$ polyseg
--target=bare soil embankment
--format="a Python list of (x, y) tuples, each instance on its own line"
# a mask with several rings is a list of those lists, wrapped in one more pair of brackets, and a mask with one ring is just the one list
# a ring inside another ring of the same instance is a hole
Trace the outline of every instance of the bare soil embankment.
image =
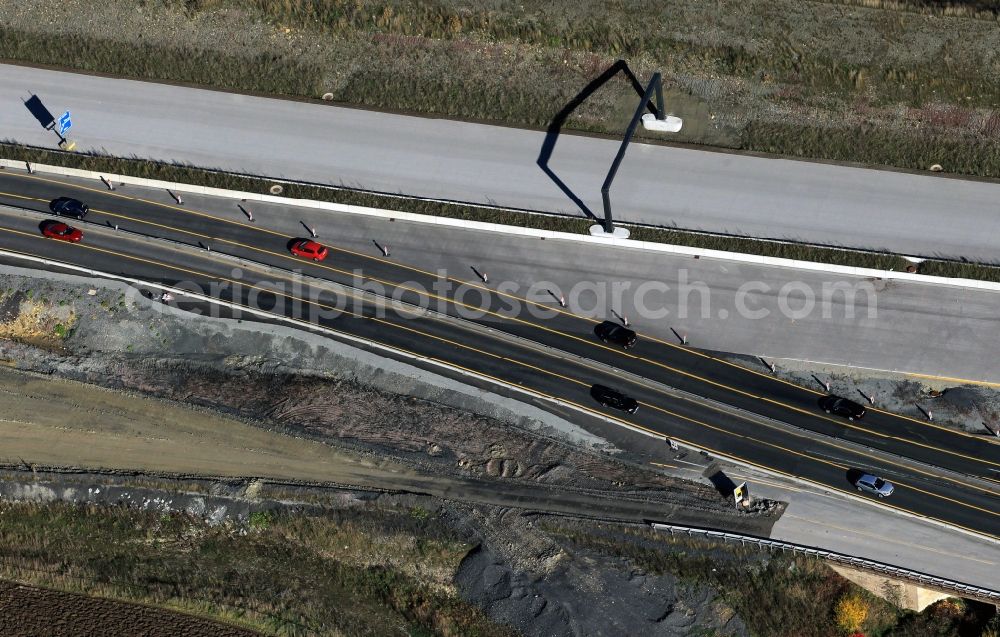
[[(23, 323), (29, 310), (33, 325), (53, 323), (50, 313), (73, 312), (76, 320), (60, 337), (52, 327), (46, 344), (39, 338), (0, 341), (0, 357), (18, 368), (88, 383), (52, 382), (0, 374), (0, 391), (7, 391), (11, 443), (0, 454), (9, 465), (24, 461), (40, 465), (161, 471), (367, 485), (448, 495), (499, 504), (515, 504), (637, 520), (649, 518), (766, 533), (781, 508), (750, 514), (735, 514), (729, 501), (709, 486), (669, 477), (594, 448), (599, 439), (556, 419), (545, 422), (506, 416), (486, 399), (477, 403), (461, 393), (471, 388), (425, 390), (433, 375), (408, 366), (372, 358), (376, 363), (359, 363), (359, 350), (283, 328), (264, 330), (220, 320), (196, 319), (112, 286), (89, 296), (78, 287), (8, 276), (0, 298), (16, 299), (1, 325)], [(135, 393), (129, 397), (94, 390), (92, 385)], [(590, 445), (572, 444), (589, 435)], [(435, 401), (415, 397), (433, 394)]]
[[(170, 485), (171, 473), (209, 476), (237, 501), (231, 517), (198, 497), (154, 497), (118, 486), (113, 492), (117, 503), (243, 525), (252, 523), (261, 499), (333, 508), (346, 506), (335, 485), (401, 493), (370, 498), (361, 506), (398, 510), (397, 498), (447, 521), (481, 557), (453, 564), (452, 574), (464, 573), (453, 593), (473, 602), (493, 618), (531, 634), (593, 634), (615, 624), (630, 633), (674, 635), (676, 626), (713, 626), (729, 634), (746, 634), (741, 621), (709, 586), (678, 587), (672, 574), (637, 576), (619, 560), (570, 549), (536, 526), (543, 518), (537, 512), (636, 521), (652, 518), (765, 533), (782, 508), (769, 505), (753, 514), (739, 514), (712, 487), (665, 476), (609, 454), (598, 438), (557, 419), (539, 423), (523, 416), (500, 420), (505, 411), (485, 401), (478, 414), (451, 404), (476, 405), (470, 396), (448, 396), (452, 389), (429, 387), (425, 373), (386, 360), (378, 370), (359, 362), (362, 353), (288, 330), (203, 318), (164, 308), (119, 286), (79, 285), (55, 275), (47, 278), (4, 276), (0, 290), (5, 309), (0, 324), (19, 327), (0, 343), (0, 358), (14, 369), (0, 371), (0, 396), (7, 439), (1, 461), (32, 476), (28, 485), (15, 491), (20, 499), (63, 500), (80, 505), (113, 491), (86, 481), (111, 484), (129, 479)], [(4, 577), (67, 587), (74, 577), (36, 580), (37, 570), (11, 570), (7, 565)], [(218, 601), (228, 613), (268, 593), (259, 591)], [(112, 586), (117, 595), (132, 599), (149, 585), (144, 580)], [(610, 614), (601, 600), (615, 590), (625, 614)], [(501, 579), (523, 582), (514, 588), (494, 588), (488, 576), (502, 572)], [(634, 597), (624, 585), (634, 581), (658, 593)], [(70, 311), (75, 319), (67, 329), (55, 330), (57, 318)], [(142, 593), (138, 601), (161, 604), (173, 598)], [(88, 571), (83, 576), (113, 585), (116, 577)], [(60, 563), (57, 544), (35, 546)], [(424, 572), (397, 559), (392, 572)], [(396, 392), (437, 396), (440, 403)], [(555, 587), (547, 593), (534, 587), (542, 580)], [(26, 541), (8, 537), (10, 545), (31, 546)], [(579, 599), (590, 599), (586, 609), (576, 608)], [(681, 599), (682, 614), (671, 609)], [(238, 547), (229, 559), (240, 560)]]

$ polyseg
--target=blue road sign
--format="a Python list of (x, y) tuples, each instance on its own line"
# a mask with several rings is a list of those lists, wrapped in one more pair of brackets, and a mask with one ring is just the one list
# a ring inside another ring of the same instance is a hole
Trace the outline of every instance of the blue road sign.
[(59, 131), (60, 135), (64, 135), (72, 126), (70, 114), (71, 112), (67, 111), (59, 118), (58, 122), (60, 129)]

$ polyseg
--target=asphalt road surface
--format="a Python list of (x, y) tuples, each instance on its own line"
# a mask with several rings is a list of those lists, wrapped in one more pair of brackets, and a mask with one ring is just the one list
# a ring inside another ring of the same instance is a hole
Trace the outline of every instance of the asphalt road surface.
[[(490, 314), (476, 324), (433, 315), (410, 315), (341, 290), (330, 283), (352, 274), (344, 252), (322, 264), (295, 259), (285, 251), (293, 237), (241, 223), (226, 223), (199, 213), (118, 198), (113, 211), (95, 207), (81, 227), (86, 234), (82, 244), (67, 244), (40, 237), (39, 224), (50, 215), (32, 212), (0, 212), (0, 244), (5, 248), (168, 284), (194, 285), (218, 296), (306, 318), (329, 328), (529, 389), (539, 395), (538, 405), (553, 408), (543, 397), (555, 398), (590, 414), (601, 413), (626, 425), (702, 447), (719, 455), (811, 481), (841, 492), (853, 492), (850, 480), (859, 470), (873, 471), (897, 483), (897, 493), (879, 504), (942, 521), (1000, 539), (1000, 483), (992, 478), (1000, 460), (996, 445), (888, 413), (873, 413), (859, 424), (829, 417), (815, 407), (816, 393), (720, 362), (708, 354), (652, 342), (638, 355), (602, 346), (593, 336), (593, 321), (564, 313), (543, 322), (523, 316), (506, 319)], [(640, 401), (640, 412), (629, 416), (604, 409), (590, 396), (592, 383), (614, 386)], [(136, 219), (159, 207), (167, 216), (143, 220), (146, 231), (185, 242), (214, 241), (214, 251), (133, 236), (107, 226), (127, 219), (136, 228)], [(383, 262), (368, 278), (391, 286), (399, 265)], [(225, 250), (268, 265), (240, 264), (220, 253)], [(213, 231), (194, 239), (183, 223)], [(393, 291), (405, 300), (419, 300), (416, 291)], [(490, 306), (502, 295), (486, 293)], [(658, 382), (693, 392), (687, 395)]]
[[(548, 289), (560, 292), (574, 311), (596, 318), (612, 318), (612, 308), (626, 316), (644, 336), (678, 342), (674, 329), (696, 348), (812, 363), (920, 374), (955, 386), (971, 380), (1000, 383), (1000, 340), (991, 337), (1000, 329), (1000, 293), (910, 282), (876, 280), (761, 265), (613, 247), (597, 242), (542, 240), (532, 237), (305, 208), (292, 205), (255, 203), (253, 227), (290, 236), (306, 232), (303, 223), (318, 229), (322, 238), (335, 237), (338, 247), (370, 258), (380, 253), (373, 240), (391, 248), (391, 262), (413, 268), (417, 274), (445, 269), (453, 279), (474, 279), (473, 265), (490, 276), (492, 286), (516, 285), (522, 294), (536, 287), (544, 304), (556, 304)], [(104, 185), (93, 180), (73, 179), (9, 169), (0, 171), (0, 201), (20, 205), (24, 196), (35, 196), (37, 206), (56, 194), (78, 197), (111, 212), (123, 201), (138, 198), (159, 206), (173, 203), (166, 191), (128, 186), (108, 196)], [(229, 221), (249, 221), (234, 199), (188, 195), (179, 210), (202, 211)], [(803, 307), (805, 290), (817, 301), (811, 311), (789, 314), (781, 303), (797, 310)], [(879, 391), (860, 379), (849, 393)], [(215, 231), (208, 225), (194, 229), (210, 236)], [(146, 206), (131, 202), (129, 210), (145, 210)], [(118, 219), (123, 227), (130, 227), (131, 219)], [(840, 287), (849, 292), (828, 294)], [(741, 300), (752, 312), (741, 311)], [(667, 288), (648, 290), (652, 284)]]
[[(578, 214), (584, 213), (536, 164), (546, 135), (539, 132), (358, 110), (20, 67), (0, 64), (0, 137), (40, 146), (55, 146), (55, 134), (42, 130), (20, 102), (34, 92), (55, 115), (72, 110), (77, 149), (180, 162), (247, 173), (412, 195)], [(630, 149), (612, 189), (616, 215), (623, 220), (691, 229), (891, 251), (904, 254), (996, 261), (1000, 244), (1000, 184), (947, 178), (637, 144)], [(619, 142), (562, 134), (556, 143), (549, 167), (590, 210), (601, 216), (600, 187)]]
[[(473, 266), (454, 265), (441, 270), (412, 259), (412, 248), (399, 251), (385, 259), (376, 249), (376, 241), (354, 234), (357, 216), (329, 217), (309, 217), (307, 222), (293, 214), (280, 214), (258, 208), (253, 222), (232, 203), (222, 199), (203, 199), (180, 206), (165, 202), (165, 193), (133, 188), (112, 192), (66, 180), (7, 171), (0, 172), (0, 202), (40, 212), (47, 212), (49, 201), (58, 196), (75, 196), (87, 200), (92, 208), (85, 225), (115, 226), (198, 248), (210, 247), (216, 251), (283, 268), (299, 268), (305, 273), (469, 319), (480, 325), (634, 373), (641, 377), (659, 380), (672, 387), (825, 435), (832, 436), (1000, 484), (1000, 446), (979, 435), (962, 433), (921, 419), (872, 409), (860, 423), (824, 413), (818, 402), (825, 394), (808, 387), (801, 387), (727, 362), (712, 354), (683, 346), (638, 327), (643, 339), (639, 347), (628, 352), (598, 343), (592, 330), (606, 316), (576, 310), (574, 303), (565, 310), (543, 295), (535, 302), (518, 291), (502, 292), (509, 281), (494, 279), (490, 285), (474, 278)], [(316, 265), (289, 255), (289, 244), (316, 227), (323, 229), (321, 238), (333, 252), (326, 262)], [(558, 253), (566, 247), (551, 241), (544, 250)], [(444, 254), (453, 249), (451, 242), (431, 251)], [(420, 224), (404, 224), (409, 234), (418, 233)], [(228, 276), (236, 283), (244, 276), (242, 272)], [(582, 295), (578, 305), (589, 305)]]

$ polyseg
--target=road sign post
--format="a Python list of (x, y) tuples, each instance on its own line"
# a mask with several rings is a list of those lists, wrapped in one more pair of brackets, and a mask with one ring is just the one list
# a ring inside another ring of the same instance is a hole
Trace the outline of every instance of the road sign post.
[(25, 106), (41, 125), (44, 129), (53, 131), (59, 138), (59, 147), (65, 150), (71, 150), (75, 147), (75, 143), (67, 139), (64, 135), (72, 126), (72, 122), (70, 116), (70, 112), (66, 111), (57, 122), (52, 114), (43, 104), (38, 96), (33, 94), (30, 98), (24, 101)]

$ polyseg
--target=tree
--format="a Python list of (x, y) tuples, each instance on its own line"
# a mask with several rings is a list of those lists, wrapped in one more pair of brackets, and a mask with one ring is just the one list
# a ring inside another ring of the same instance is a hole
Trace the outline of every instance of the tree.
[(868, 614), (868, 607), (867, 602), (855, 593), (851, 593), (842, 597), (837, 603), (835, 609), (835, 619), (838, 627), (845, 632), (851, 633), (859, 631)]

